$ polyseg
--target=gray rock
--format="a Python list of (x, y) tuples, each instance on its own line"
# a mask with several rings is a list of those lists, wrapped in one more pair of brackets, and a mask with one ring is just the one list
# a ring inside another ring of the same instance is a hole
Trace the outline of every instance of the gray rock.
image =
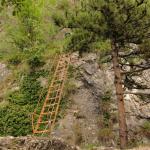
[(17, 150), (79, 150), (79, 148), (77, 147), (66, 144), (65, 142), (60, 139), (54, 139), (35, 137), (1, 137), (0, 140), (0, 150), (14, 150), (12, 149)]
[(10, 72), (5, 64), (1, 63), (0, 64), (0, 81), (2, 81), (6, 79), (10, 73)]
[[(94, 103), (98, 105), (97, 101), (100, 101), (102, 96), (108, 91), (111, 91), (112, 95), (111, 99), (113, 103), (110, 106), (110, 111), (117, 114), (117, 107), (116, 94), (114, 83), (114, 75), (113, 71), (111, 67), (110, 68), (111, 64), (106, 66), (102, 69), (100, 69), (98, 64), (96, 61), (98, 57), (96, 54), (88, 53), (90, 54), (84, 54), (84, 58), (79, 58), (77, 54), (73, 56), (75, 61), (74, 60), (73, 67), (78, 68), (78, 72), (79, 72), (81, 76), (79, 80), (81, 80), (82, 86), (79, 86), (80, 90), (84, 90), (84, 91), (88, 90), (90, 94), (91, 92), (92, 94), (92, 98), (91, 96), (87, 97), (87, 93), (85, 96), (83, 91), (82, 92), (83, 95), (76, 94), (78, 95), (76, 102), (77, 103), (78, 103), (78, 99), (81, 101), (85, 101), (85, 98), (89, 100), (85, 103), (88, 103), (88, 105), (91, 100), (91, 98)], [(139, 129), (144, 122), (145, 121), (150, 118), (150, 104), (144, 104), (142, 100), (136, 95), (132, 94), (125, 94), (125, 106), (126, 110), (127, 124), (129, 131), (132, 134)], [(145, 71), (141, 77), (136, 77), (136, 80), (141, 83), (143, 83), (150, 86), (150, 82), (149, 78), (150, 74), (150, 71)], [(118, 132), (119, 127), (117, 122), (114, 126), (115, 133), (116, 135), (116, 131)], [(82, 104), (81, 106), (86, 106)], [(88, 108), (90, 113), (90, 108)], [(88, 116), (90, 116), (88, 112)], [(96, 127), (95, 130), (97, 130)]]
[(98, 64), (96, 63), (91, 64), (85, 63), (83, 66), (84, 69), (87, 74), (92, 75), (95, 73), (96, 73), (96, 72), (98, 69)]

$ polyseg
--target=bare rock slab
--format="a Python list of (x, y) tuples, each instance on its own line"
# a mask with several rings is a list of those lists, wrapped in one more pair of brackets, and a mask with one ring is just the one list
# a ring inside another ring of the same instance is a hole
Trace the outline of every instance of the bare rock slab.
[(0, 150), (78, 150), (80, 149), (74, 146), (69, 145), (60, 139), (53, 139), (41, 137), (30, 137), (26, 136), (28, 137), (1, 137), (0, 140)]

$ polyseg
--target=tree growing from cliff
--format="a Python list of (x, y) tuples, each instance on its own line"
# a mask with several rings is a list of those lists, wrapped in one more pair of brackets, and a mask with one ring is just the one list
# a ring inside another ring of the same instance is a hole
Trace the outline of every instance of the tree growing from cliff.
[[(77, 50), (81, 53), (92, 49), (94, 44), (100, 41), (109, 41), (111, 46), (111, 51), (107, 54), (110, 55), (111, 53), (115, 78), (116, 96), (117, 96), (119, 119), (120, 146), (123, 150), (127, 145), (127, 129), (125, 113), (124, 98), (124, 92), (122, 74), (121, 66), (125, 60), (132, 56), (136, 57), (136, 61), (141, 58), (145, 59), (146, 64), (135, 64), (135, 61), (131, 61), (129, 64), (130, 67), (134, 69), (127, 73), (139, 72), (146, 69), (150, 68), (148, 61), (145, 56), (148, 56), (147, 47), (140, 45), (145, 45), (145, 41), (149, 41), (150, 35), (150, 19), (149, 21), (150, 13), (150, 4), (148, 0), (86, 0), (82, 1), (82, 0), (80, 2), (72, 13), (68, 18), (68, 27), (72, 29), (72, 34), (71, 39), (69, 44), (69, 48), (73, 50)], [(131, 43), (138, 45), (142, 49), (132, 49), (132, 52), (130, 48)]]

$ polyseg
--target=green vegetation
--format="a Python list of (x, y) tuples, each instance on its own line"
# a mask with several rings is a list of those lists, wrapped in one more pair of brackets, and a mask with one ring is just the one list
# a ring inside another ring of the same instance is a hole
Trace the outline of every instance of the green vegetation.
[(148, 137), (149, 139), (150, 137), (150, 121), (145, 121), (142, 126), (142, 130), (141, 131), (143, 135)]
[(32, 72), (28, 74), (25, 74), (21, 83), (20, 84), (20, 89), (17, 91), (12, 92), (8, 94), (8, 96), (7, 100), (9, 101), (8, 105), (5, 106), (0, 109), (1, 113), (0, 114), (1, 122), (0, 135), (11, 135), (15, 136), (31, 134), (31, 114), (36, 106), (39, 99), (40, 92), (42, 87), (40, 86), (40, 82), (36, 80), (40, 77), (39, 76), (45, 75), (45, 74), (42, 70), (42, 74), (38, 72)]
[(88, 144), (84, 146), (83, 149), (84, 150), (92, 150), (99, 146), (100, 145), (94, 144)]
[[(0, 42), (3, 44), (0, 44), (0, 59), (5, 62), (12, 71), (12, 77), (8, 80), (12, 85), (14, 82), (18, 89), (11, 90), (7, 90), (5, 97), (5, 102), (3, 106), (0, 103), (0, 136), (10, 135), (15, 136), (23, 135), (27, 135), (32, 133), (31, 120), (31, 116), (36, 106), (40, 96), (42, 89), (43, 89), (42, 101), (45, 94), (47, 90), (47, 87), (41, 87), (40, 81), (38, 80), (40, 77), (47, 78), (50, 80), (51, 76), (48, 76), (51, 70), (53, 73), (53, 68), (50, 70), (52, 62), (49, 63), (49, 59), (54, 60), (54, 55), (59, 52), (61, 52), (65, 44), (65, 40), (63, 39), (60, 41), (54, 38), (60, 29), (60, 27), (56, 26), (53, 16), (56, 8), (56, 0), (50, 1), (45, 1), (41, 0), (36, 2), (36, 3), (32, 0), (22, 0), (12, 1), (14, 0), (6, 1), (5, 0), (0, 2), (3, 9), (1, 10), (0, 15), (2, 19), (2, 26), (4, 30), (0, 34)], [(62, 101), (62, 107), (66, 107), (66, 101)], [(61, 6), (61, 11), (63, 11), (63, 3), (59, 6)], [(50, 65), (45, 68), (44, 65)], [(53, 11), (49, 10), (53, 7)]]
[[(38, 101), (42, 87), (40, 80), (39, 82), (40, 77), (48, 78), (49, 68), (50, 67), (48, 61), (53, 61), (55, 53), (61, 53), (65, 51), (79, 51), (80, 56), (85, 52), (96, 51), (100, 56), (100, 63), (106, 63), (112, 60), (115, 78), (116, 93), (118, 105), (119, 118), (115, 117), (118, 115), (110, 113), (110, 108), (111, 96), (110, 92), (106, 92), (101, 99), (101, 114), (100, 123), (101, 129), (98, 134), (101, 141), (108, 144), (114, 137), (112, 130), (112, 124), (115, 122), (119, 122), (120, 132), (120, 142), (121, 148), (125, 148), (127, 144), (127, 132), (125, 114), (125, 109), (123, 100), (124, 88), (132, 89), (147, 88), (147, 86), (139, 84), (132, 78), (141, 74), (144, 70), (149, 69), (149, 56), (150, 40), (149, 36), (150, 30), (150, 2), (147, 0), (80, 0), (72, 2), (68, 0), (40, 0), (36, 1), (32, 0), (0, 0), (0, 60), (8, 65), (13, 74), (5, 82), (12, 87), (11, 91), (10, 88), (5, 95), (4, 105), (0, 107), (0, 135), (14, 135), (14, 136), (31, 134), (31, 115)], [(64, 109), (68, 106), (68, 102), (66, 100), (69, 93), (73, 92), (75, 86), (71, 83), (66, 86), (64, 97), (61, 104), (62, 109)], [(76, 136), (76, 143), (79, 144), (83, 140), (79, 125), (77, 124), (75, 128)], [(143, 134), (149, 137), (149, 122), (145, 122), (142, 127)], [(70, 73), (69, 77), (71, 78), (74, 71), (70, 65)], [(47, 87), (44, 87), (43, 98), (45, 95)], [(63, 118), (63, 113), (58, 116), (58, 118)], [(125, 70), (126, 66), (130, 67), (129, 71)], [(48, 66), (45, 70), (45, 65), (48, 65)], [(122, 71), (124, 75), (122, 79)]]
[(99, 140), (103, 143), (107, 144), (108, 146), (110, 144), (110, 140), (114, 139), (114, 135), (111, 129), (109, 128), (102, 128), (99, 133)]
[(9, 105), (0, 109), (0, 116), (1, 120), (0, 125), (0, 135), (2, 136), (11, 135), (15, 136), (31, 134), (31, 122), (29, 114), (29, 110), (31, 110), (31, 107), (29, 106), (23, 106), (12, 104), (9, 103)]
[(111, 98), (111, 93), (110, 91), (106, 91), (104, 95), (102, 97), (100, 101), (100, 107), (101, 113), (99, 122), (100, 128), (98, 135), (99, 141), (103, 143), (103, 144), (107, 144), (108, 147), (109, 143), (110, 145), (113, 138), (114, 140), (114, 134), (112, 130), (113, 129), (112, 124), (113, 126), (113, 115), (110, 111), (110, 104), (112, 103)]

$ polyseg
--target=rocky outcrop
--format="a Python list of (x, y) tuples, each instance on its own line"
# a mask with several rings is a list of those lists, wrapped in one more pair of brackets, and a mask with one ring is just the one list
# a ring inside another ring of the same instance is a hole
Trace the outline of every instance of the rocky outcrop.
[(5, 64), (1, 63), (0, 64), (0, 81), (1, 81), (5, 80), (10, 73), (10, 72), (7, 68)]
[[(52, 136), (59, 137), (65, 141), (70, 144), (76, 144), (80, 145), (82, 143), (86, 143), (92, 144), (99, 143), (98, 138), (98, 134), (101, 129), (98, 122), (100, 114), (101, 109), (100, 103), (102, 98), (108, 90), (111, 92), (111, 97), (110, 112), (114, 114), (118, 114), (117, 109), (117, 104), (114, 85), (114, 76), (111, 64), (106, 64), (102, 67), (98, 62), (98, 56), (94, 53), (85, 54), (81, 59), (76, 52), (72, 56), (73, 75), (74, 77), (70, 80), (75, 87), (74, 91), (69, 97), (71, 104), (66, 111), (64, 118), (60, 119), (58, 123), (56, 128), (52, 134)], [(141, 97), (133, 94), (125, 93), (125, 99), (126, 115), (129, 134), (129, 138), (141, 139), (140, 140), (146, 143), (147, 139), (146, 140), (138, 134), (143, 123), (150, 120), (150, 105), (148, 101), (143, 101)], [(150, 71), (143, 74), (143, 79), (138, 77), (137, 80), (146, 84), (150, 87), (149, 73)], [(113, 125), (113, 131), (116, 138), (118, 135), (119, 130), (117, 120)], [(41, 85), (45, 87), (46, 80), (42, 78), (39, 78), (39, 81), (41, 81)]]
[(62, 141), (63, 140), (57, 139), (42, 138), (32, 137), (15, 137), (17, 138), (13, 137), (0, 137), (0, 150), (78, 150), (80, 149), (74, 146), (71, 146)]
[[(75, 78), (70, 80), (74, 83), (76, 88), (74, 92), (71, 96), (72, 106), (68, 109), (65, 117), (60, 121), (57, 129), (53, 134), (56, 136), (60, 136), (68, 142), (74, 144), (80, 144), (76, 140), (78, 137), (81, 141), (79, 142), (90, 143), (97, 143), (98, 141), (97, 137), (100, 130), (98, 123), (101, 108), (99, 104), (100, 104), (102, 96), (104, 96), (107, 91), (111, 91), (111, 97), (110, 112), (117, 115), (118, 113), (117, 108), (117, 104), (114, 85), (114, 78), (113, 71), (111, 65), (105, 64), (105, 66), (100, 66), (98, 63), (98, 56), (93, 53), (86, 54), (81, 59), (76, 52), (72, 56)], [(127, 122), (129, 134), (129, 138), (134, 136), (135, 131), (137, 133), (144, 122), (149, 120), (150, 114), (150, 107), (149, 103), (146, 103), (141, 100), (139, 96), (132, 94), (125, 94), (125, 102)], [(118, 136), (119, 127), (117, 122), (113, 124), (114, 135)], [(74, 130), (74, 126), (78, 126), (78, 131)], [(141, 136), (140, 139), (141, 141)]]
[[(72, 146), (68, 144), (60, 139), (50, 139), (42, 137), (34, 137), (29, 136), (25, 137), (0, 137), (0, 150), (86, 150), (90, 148), (82, 148), (82, 149), (76, 146)], [(96, 146), (92, 146), (91, 150), (120, 150), (114, 147), (106, 147), (102, 146), (98, 147)], [(143, 147), (142, 146), (138, 147), (130, 150), (149, 150), (149, 146), (145, 146)]]
[(6, 85), (10, 83), (6, 82), (7, 79), (11, 73), (11, 71), (7, 68), (6, 64), (2, 63), (0, 63), (0, 84), (1, 82), (0, 87), (0, 105), (2, 101), (3, 103), (4, 97), (5, 93), (6, 95), (6, 90), (8, 85)]

